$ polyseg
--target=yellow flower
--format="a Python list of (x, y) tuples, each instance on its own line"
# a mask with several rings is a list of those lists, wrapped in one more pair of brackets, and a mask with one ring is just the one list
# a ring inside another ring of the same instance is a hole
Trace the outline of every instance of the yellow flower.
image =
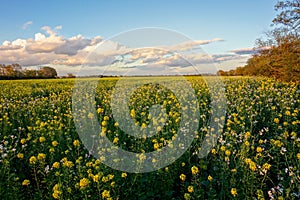
[(274, 106), (272, 106), (271, 109), (274, 110), (277, 108)]
[(22, 153), (18, 153), (17, 156), (17, 158), (21, 159), (24, 158), (24, 154)]
[(213, 155), (214, 153), (214, 156), (217, 152), (215, 148), (214, 147), (211, 151)]
[(297, 157), (300, 161), (300, 153), (297, 153)]
[(226, 147), (225, 146), (221, 146), (220, 150), (221, 148), (221, 151), (225, 151), (226, 149)]
[(226, 156), (228, 156), (232, 153), (228, 150), (226, 150), (225, 153)]
[(247, 158), (245, 160), (246, 165), (247, 163), (248, 165), (251, 161), (252, 163), (251, 159)]
[(245, 146), (249, 146), (250, 145), (249, 141), (245, 141)]
[(185, 193), (184, 195), (184, 199), (186, 200), (190, 200), (191, 198), (190, 194), (189, 193)]
[(104, 176), (103, 178), (102, 176), (102, 182), (107, 183), (105, 182), (109, 181), (108, 177)]
[(184, 161), (183, 163), (182, 161), (181, 166), (184, 167), (185, 165)]
[(109, 117), (108, 116), (104, 116), (103, 120), (104, 119), (106, 121), (110, 120), (109, 119)]
[(106, 176), (110, 179), (108, 180), (112, 180), (114, 177), (114, 175), (110, 174)]
[(36, 164), (37, 159), (36, 158), (35, 156), (31, 156), (29, 160), (29, 163), (32, 164)]
[(98, 183), (100, 177), (99, 174), (97, 174), (92, 177), (94, 182), (97, 182)]
[(62, 194), (62, 191), (60, 189), (60, 185), (59, 184), (55, 184), (53, 188), (53, 190), (52, 197), (56, 199), (59, 199), (61, 194)]
[(123, 172), (121, 175), (122, 178), (126, 178), (127, 177), (127, 173)]
[(256, 166), (255, 162), (251, 161), (249, 165), (250, 170), (255, 171), (256, 170)]
[(185, 181), (186, 179), (186, 175), (182, 174), (179, 176), (182, 181)]
[(210, 181), (214, 180), (213, 179), (213, 177), (209, 175), (207, 179)]
[(193, 186), (188, 186), (188, 192), (190, 193), (194, 192), (194, 190)]
[(52, 194), (52, 197), (55, 199), (59, 199), (60, 197), (60, 193), (56, 191), (55, 190)]
[(45, 137), (40, 137), (39, 140), (40, 143), (44, 142), (45, 141), (46, 141)]
[(260, 153), (264, 150), (260, 147), (257, 147), (256, 150), (259, 154)]
[(43, 153), (39, 153), (38, 156), (38, 160), (44, 160), (46, 157), (47, 156)]
[(91, 119), (95, 116), (94, 115), (93, 113), (88, 113), (88, 118)]
[(231, 194), (235, 197), (237, 195), (237, 191), (236, 188), (232, 188), (231, 190)]
[(236, 173), (238, 171), (236, 169), (232, 169), (231, 171), (232, 173)]
[(141, 128), (143, 129), (147, 127), (147, 124), (146, 123), (142, 123)]
[(245, 134), (245, 138), (248, 139), (251, 135), (251, 134), (248, 130)]
[(130, 116), (133, 118), (135, 118), (135, 110), (133, 108), (130, 113)]
[(82, 178), (79, 183), (80, 188), (84, 188), (89, 184), (89, 180), (86, 178)]
[(101, 113), (105, 110), (102, 108), (98, 108), (97, 111), (99, 113)]
[(65, 159), (63, 159), (63, 165), (69, 168), (73, 167), (74, 165), (72, 161), (69, 161)]
[(110, 191), (106, 190), (105, 189), (102, 193), (102, 198), (109, 198), (110, 196)]
[(274, 121), (277, 125), (279, 122), (279, 118), (275, 118)]
[(264, 163), (262, 167), (263, 167), (263, 169), (269, 170), (271, 166), (270, 164), (266, 163)]
[(59, 162), (54, 162), (52, 166), (54, 167), (52, 168), (59, 168), (60, 164)]
[(73, 144), (75, 147), (79, 147), (80, 145), (80, 144), (79, 140), (75, 140), (74, 139)]
[(25, 144), (26, 143), (26, 139), (23, 138), (20, 140), (21, 144)]
[(191, 169), (193, 175), (195, 175), (199, 173), (199, 171), (198, 167), (195, 166), (194, 165)]
[(157, 150), (159, 148), (159, 144), (157, 143), (156, 143), (153, 145), (155, 150)]
[(113, 141), (114, 144), (118, 143), (119, 139), (118, 137), (115, 137)]
[(24, 186), (26, 186), (30, 184), (30, 181), (26, 179), (22, 182), (23, 187)]
[(102, 121), (101, 125), (104, 127), (108, 124), (107, 123), (106, 121)]
[(58, 142), (56, 141), (52, 141), (52, 146), (54, 146), (54, 147), (58, 145)]
[(50, 148), (49, 151), (50, 153), (54, 153), (55, 152), (54, 148)]
[(115, 181), (111, 182), (110, 186), (111, 184), (111, 187), (113, 187), (115, 186), (115, 182), (113, 182)]

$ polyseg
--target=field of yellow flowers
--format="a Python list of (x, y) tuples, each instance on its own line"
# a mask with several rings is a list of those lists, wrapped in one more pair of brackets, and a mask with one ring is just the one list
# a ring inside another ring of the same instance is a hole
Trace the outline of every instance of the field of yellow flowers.
[[(229, 77), (223, 79), (226, 91), (227, 107), (223, 131), (217, 143), (206, 157), (198, 159), (197, 151), (208, 129), (207, 125), (210, 115), (210, 93), (202, 77), (187, 77), (197, 97), (201, 117), (196, 137), (189, 149), (178, 160), (163, 168), (149, 173), (130, 173), (113, 169), (103, 164), (103, 158), (94, 158), (83, 144), (76, 130), (72, 108), (74, 79), (0, 81), (0, 199), (103, 199), (107, 200), (126, 199), (282, 199), (300, 199), (300, 86), (293, 83), (285, 83), (263, 78), (237, 78)], [(145, 127), (149, 124), (147, 107), (153, 104), (163, 104), (168, 111), (166, 119), (168, 126), (160, 127), (159, 134), (149, 138), (135, 138), (124, 133), (112, 116), (110, 104), (112, 91), (118, 78), (101, 78), (96, 92), (95, 107), (99, 124), (103, 127), (100, 134), (105, 134), (113, 144), (127, 151), (138, 152), (147, 152), (156, 151), (173, 141), (181, 119), (181, 108), (177, 98), (168, 90), (156, 85), (144, 85), (130, 99), (130, 116), (134, 118), (137, 126)]]

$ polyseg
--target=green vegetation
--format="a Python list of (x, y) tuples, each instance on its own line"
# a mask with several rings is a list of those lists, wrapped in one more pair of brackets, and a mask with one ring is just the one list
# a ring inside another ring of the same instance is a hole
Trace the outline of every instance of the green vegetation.
[[(263, 78), (224, 78), (227, 98), (227, 110), (225, 126), (217, 144), (205, 158), (199, 159), (195, 153), (201, 145), (204, 136), (209, 129), (207, 122), (210, 116), (210, 94), (202, 77), (188, 77), (198, 99), (201, 118), (196, 136), (189, 151), (167, 167), (150, 173), (134, 174), (117, 171), (101, 163), (102, 158), (95, 158), (88, 153), (76, 132), (73, 120), (71, 97), (74, 79), (1, 81), (0, 116), (0, 199), (140, 199), (271, 199), (299, 199), (300, 189), (300, 101), (299, 86), (294, 83), (285, 83)], [(149, 103), (160, 103), (169, 109), (166, 120), (169, 124), (164, 126), (158, 134), (148, 139), (137, 139), (124, 133), (111, 115), (110, 96), (118, 79), (101, 78), (99, 83), (95, 100), (95, 108), (99, 122), (104, 129), (99, 135), (105, 135), (116, 145), (128, 151), (139, 152), (156, 151), (171, 143), (176, 136), (176, 132), (181, 115), (176, 98), (170, 94), (169, 90), (157, 87), (141, 86), (140, 92), (132, 94), (129, 108), (135, 111), (131, 116), (141, 128), (147, 122), (149, 110), (145, 109)], [(176, 77), (173, 82), (176, 86)], [(85, 113), (89, 117), (91, 113)]]
[(53, 78), (57, 77), (57, 73), (55, 69), (51, 67), (44, 66), (37, 70), (27, 69), (24, 70), (19, 64), (15, 64), (7, 65), (1, 64), (0, 67), (0, 79), (27, 79), (46, 78)]
[(246, 66), (225, 72), (221, 70), (217, 73), (221, 75), (227, 75), (231, 76), (236, 75), (261, 76), (270, 77), (286, 81), (293, 81), (300, 82), (300, 34), (299, 36), (300, 28), (300, 0), (290, 0), (286, 1), (279, 1), (275, 6), (275, 10), (280, 12), (273, 21), (273, 25), (277, 25), (274, 29), (266, 34), (266, 39), (257, 39), (257, 53), (251, 58), (247, 62)]

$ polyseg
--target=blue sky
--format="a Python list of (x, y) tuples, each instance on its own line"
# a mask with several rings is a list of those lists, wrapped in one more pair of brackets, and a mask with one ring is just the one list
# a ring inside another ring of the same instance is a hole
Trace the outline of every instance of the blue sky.
[[(275, 16), (274, 6), (277, 1), (273, 0), (260, 0), (244, 1), (240, 0), (212, 1), (199, 0), (189, 1), (169, 1), (171, 0), (160, 1), (156, 0), (108, 1), (93, 0), (89, 1), (35, 1), (31, 0), (23, 1), (12, 1), (1, 1), (0, 24), (0, 44), (6, 41), (12, 42), (18, 39), (26, 40), (35, 38), (35, 34), (41, 33), (47, 36), (52, 31), (58, 36), (68, 39), (80, 34), (84, 38), (91, 39), (99, 36), (105, 40), (106, 39), (121, 32), (136, 28), (151, 27), (156, 27), (170, 29), (184, 34), (194, 40), (212, 40), (215, 38), (220, 38), (224, 40), (223, 42), (213, 42), (201, 47), (208, 53), (218, 55), (232, 53), (233, 50), (252, 48), (256, 39), (269, 29), (272, 20)], [(231, 65), (224, 63), (224, 65), (220, 64), (220, 68), (227, 69), (235, 67), (236, 63)], [(1, 54), (8, 48), (3, 48), (0, 52), (0, 63), (10, 62), (8, 60), (1, 60)], [(23, 65), (30, 65), (29, 61)], [(22, 59), (16, 59), (15, 61), (22, 61)]]

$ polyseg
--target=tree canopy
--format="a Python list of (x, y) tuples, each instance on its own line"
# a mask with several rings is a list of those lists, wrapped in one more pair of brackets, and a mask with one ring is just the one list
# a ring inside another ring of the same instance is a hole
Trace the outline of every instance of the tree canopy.
[(36, 78), (55, 78), (57, 77), (57, 73), (55, 69), (51, 67), (46, 66), (42, 67), (37, 70), (29, 69), (24, 69), (18, 64), (12, 64), (8, 65), (0, 64), (0, 79), (17, 79)]
[(220, 75), (240, 75), (263, 76), (272, 77), (279, 80), (300, 82), (300, 39), (299, 35), (300, 27), (300, 0), (287, 0), (285, 1), (279, 1), (275, 6), (275, 10), (280, 12), (273, 20), (273, 26), (275, 26), (272, 30), (266, 33), (266, 39), (260, 39), (256, 40), (258, 52), (249, 59), (244, 67), (238, 67), (237, 69), (226, 72), (222, 71), (217, 72)]

